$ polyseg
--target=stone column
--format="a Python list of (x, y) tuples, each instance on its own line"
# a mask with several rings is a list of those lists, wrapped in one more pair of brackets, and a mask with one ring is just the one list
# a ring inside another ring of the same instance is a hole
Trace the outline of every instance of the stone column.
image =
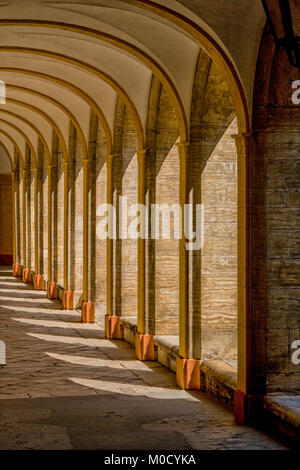
[[(146, 227), (145, 212), (140, 214), (142, 222), (140, 229), (140, 235), (138, 239), (138, 319), (137, 332), (135, 338), (135, 343), (136, 357), (140, 360), (154, 361), (154, 334), (146, 334), (145, 313), (145, 241)], [(145, 162), (146, 154), (146, 150), (140, 150), (137, 152), (138, 162), (138, 204), (144, 207), (146, 202), (145, 198), (146, 188)]]
[(16, 213), (15, 208), (15, 176), (14, 172), (11, 172), (12, 190), (12, 228), (13, 254), (13, 274), (16, 278), (17, 271), (16, 264), (16, 232), (15, 213)]
[[(263, 413), (264, 389), (261, 385), (261, 377), (264, 382), (264, 366), (265, 356), (264, 347), (266, 330), (263, 325), (266, 317), (266, 305), (263, 300), (265, 288), (264, 272), (260, 271), (260, 287), (254, 280), (265, 262), (265, 202), (266, 194), (265, 189), (266, 175), (264, 134), (255, 133), (255, 135), (239, 134), (234, 136), (236, 142), (238, 159), (238, 379), (234, 399), (235, 419), (240, 424), (255, 423)], [(250, 143), (251, 145), (251, 162), (250, 159)]]
[(22, 239), (23, 251), (23, 261), (22, 266), (23, 264), (22, 274), (23, 274), (26, 268), (26, 251), (27, 247), (26, 240), (26, 171), (25, 166), (22, 170), (22, 206), (23, 212), (22, 217), (22, 225), (23, 231), (22, 235), (23, 241)]
[(27, 251), (29, 245), (28, 242), (28, 215), (29, 213), (27, 205), (28, 203), (28, 192), (30, 185), (27, 176), (28, 168), (28, 164), (25, 159), (25, 166), (23, 172), (23, 179), (24, 183), (23, 190), (24, 218), (24, 235), (23, 233), (24, 241), (24, 255), (23, 278), (23, 283), (31, 283), (31, 275), (30, 262)]
[(53, 166), (49, 165), (47, 166), (48, 176), (48, 271), (47, 294), (48, 299), (58, 299), (58, 292), (57, 285), (55, 281), (53, 281), (53, 238), (52, 234), (53, 230), (53, 209), (52, 211), (53, 199), (52, 188)]
[(39, 171), (38, 167), (33, 169), (34, 181), (34, 238), (34, 262), (35, 264), (34, 269), (34, 273), (33, 284), (35, 290), (44, 290), (44, 281), (43, 274), (39, 273), (39, 265), (38, 261), (39, 253), (39, 236), (38, 229), (39, 231), (38, 216), (38, 193)]
[(70, 310), (74, 308), (74, 298), (73, 291), (69, 289), (69, 226), (69, 162), (65, 160), (63, 164), (64, 172), (64, 285), (64, 289), (62, 295), (62, 303), (64, 309)]
[(15, 201), (15, 229), (16, 251), (16, 255), (15, 272), (17, 278), (22, 276), (22, 243), (21, 212), (21, 186), (22, 188), (21, 181), (21, 173), (19, 165), (19, 161), (14, 173), (14, 177), (15, 195), (14, 197)]
[(89, 161), (86, 157), (83, 161), (83, 285), (82, 306), (81, 310), (82, 314), (82, 323), (93, 323), (95, 314), (95, 306), (94, 302), (91, 302), (89, 298), (89, 280), (88, 257), (88, 244), (89, 240), (88, 235), (89, 200), (88, 194), (89, 190)]
[(189, 176), (189, 142), (177, 144), (179, 150), (180, 168), (180, 202), (182, 217), (182, 233), (179, 245), (180, 287), (179, 296), (180, 294), (179, 305), (179, 353), (176, 364), (176, 380), (179, 387), (185, 389), (200, 390), (200, 360), (193, 358), (192, 344), (191, 339), (191, 330), (189, 306), (189, 253), (186, 249), (185, 228), (187, 222), (186, 220), (185, 205), (189, 203), (189, 188), (188, 184)]
[[(106, 338), (111, 339), (121, 339), (120, 316), (113, 315), (113, 248), (113, 242), (112, 233), (108, 232), (107, 243), (107, 307), (105, 319), (105, 330)], [(113, 205), (113, 154), (109, 155), (106, 155), (105, 160), (106, 160), (107, 176), (107, 201), (106, 201), (108, 205)], [(108, 216), (109, 226), (112, 230), (112, 215), (109, 211)]]
[(16, 179), (16, 169), (15, 172), (11, 172), (12, 182), (12, 206), (13, 228), (13, 276), (16, 277), (21, 277), (21, 266), (20, 261), (17, 256), (17, 252), (18, 244), (17, 239), (16, 228), (17, 202), (18, 200), (16, 196), (16, 183), (15, 185)]

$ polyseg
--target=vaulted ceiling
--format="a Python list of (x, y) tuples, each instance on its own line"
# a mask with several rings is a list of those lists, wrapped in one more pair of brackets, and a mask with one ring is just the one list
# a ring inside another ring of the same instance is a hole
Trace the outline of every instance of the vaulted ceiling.
[(259, 0), (185, 0), (181, 1), (167, 0), (154, 1), (115, 0), (65, 1), (13, 0), (0, 3), (0, 79), (6, 83), (6, 104), (0, 105), (0, 141), (8, 153), (12, 153), (15, 145), (24, 153), (28, 141), (36, 153), (39, 137), (50, 152), (52, 141), (52, 129), (58, 134), (66, 151), (69, 145), (69, 124), (71, 119), (86, 146), (88, 141), (90, 112), (92, 108), (102, 123), (108, 145), (108, 151), (112, 151), (115, 108), (118, 95), (124, 101), (133, 117), (140, 139), (140, 147), (144, 145), (142, 136), (145, 129), (151, 80), (154, 73), (165, 86), (173, 101), (181, 127), (181, 137), (186, 139), (188, 135), (190, 107), (195, 69), (200, 49), (204, 48), (213, 58), (228, 77), (234, 97), (242, 100), (247, 111), (251, 110), (252, 90), (258, 46), (265, 20)]

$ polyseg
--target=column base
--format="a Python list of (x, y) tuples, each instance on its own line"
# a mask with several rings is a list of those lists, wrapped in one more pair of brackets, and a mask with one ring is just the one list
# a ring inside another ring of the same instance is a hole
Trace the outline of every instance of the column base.
[(30, 268), (25, 268), (24, 270), (23, 268), (22, 278), (24, 283), (31, 283), (31, 272)]
[(234, 393), (234, 410), (235, 420), (237, 424), (244, 425), (251, 425), (258, 424), (262, 421), (264, 414), (264, 395), (255, 395), (247, 394), (237, 389)]
[(47, 284), (47, 295), (48, 299), (58, 299), (58, 292), (57, 283), (55, 282), (48, 281)]
[(122, 339), (121, 334), (121, 323), (120, 321), (121, 317), (113, 315), (106, 315), (105, 318), (105, 337), (108, 339)]
[(62, 304), (64, 309), (69, 310), (73, 310), (74, 308), (74, 295), (72, 290), (64, 290), (62, 294)]
[(135, 336), (135, 347), (136, 357), (141, 361), (154, 361), (155, 359), (154, 348), (154, 335), (146, 334), (142, 334), (136, 333)]
[(87, 302), (83, 301), (82, 303), (81, 310), (81, 317), (82, 323), (94, 323), (95, 311), (95, 306), (94, 302)]
[(15, 263), (14, 265), (13, 263), (13, 276), (16, 277), (20, 277), (22, 276), (22, 272), (21, 265), (19, 263)]
[(35, 274), (33, 280), (34, 289), (37, 290), (44, 290), (44, 276), (40, 274)]
[(179, 387), (184, 390), (200, 390), (201, 388), (200, 361), (201, 360), (189, 359), (185, 359), (177, 356), (176, 363), (176, 382)]

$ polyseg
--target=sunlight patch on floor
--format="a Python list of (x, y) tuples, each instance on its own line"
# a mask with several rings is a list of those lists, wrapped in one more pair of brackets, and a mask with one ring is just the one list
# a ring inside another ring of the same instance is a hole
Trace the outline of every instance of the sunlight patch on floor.
[(29, 336), (46, 341), (53, 342), (68, 344), (75, 344), (88, 346), (93, 347), (109, 348), (113, 348), (117, 349), (119, 347), (113, 343), (108, 340), (102, 339), (88, 338), (65, 336), (60, 336), (43, 334), (29, 333), (25, 333)]
[(60, 360), (66, 362), (78, 365), (96, 367), (105, 367), (117, 369), (140, 370), (144, 370), (148, 372), (154, 372), (149, 366), (142, 362), (136, 361), (127, 361), (119, 360), (119, 361), (107, 359), (100, 359), (96, 358), (86, 357), (67, 355), (58, 354), (46, 352), (49, 357)]
[(103, 331), (103, 328), (96, 324), (86, 323), (80, 323), (80, 319), (77, 324), (77, 322), (66, 322), (60, 321), (42, 320), (18, 318), (12, 318), (12, 320), (31, 325), (49, 327), (68, 329), (86, 329)]
[(86, 379), (70, 377), (68, 379), (77, 384), (91, 388), (95, 390), (106, 392), (116, 393), (124, 395), (137, 395), (146, 396), (150, 398), (161, 399), (184, 399), (190, 401), (194, 401), (199, 402), (199, 398), (195, 398), (185, 391), (179, 389), (175, 387), (161, 387), (141, 385), (116, 382), (110, 382), (102, 380)]

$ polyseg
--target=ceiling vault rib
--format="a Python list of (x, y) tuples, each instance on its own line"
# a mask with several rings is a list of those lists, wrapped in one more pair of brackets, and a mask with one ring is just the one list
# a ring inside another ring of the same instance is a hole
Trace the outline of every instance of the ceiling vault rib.
[(62, 133), (54, 121), (44, 112), (34, 106), (24, 102), (10, 98), (6, 98), (6, 101), (15, 104), (19, 105), (19, 106), (27, 108), (43, 117), (50, 125), (55, 131), (61, 140), (63, 151), (65, 161), (69, 161), (69, 156), (65, 140)]
[(34, 164), (34, 168), (38, 167), (37, 166), (37, 155), (32, 143), (26, 134), (19, 128), (10, 122), (0, 118), (0, 122), (2, 122), (6, 124), (8, 126), (12, 128), (21, 135), (24, 139), (26, 143), (27, 143), (31, 150)]
[(107, 120), (103, 112), (96, 102), (83, 90), (67, 81), (57, 77), (47, 74), (38, 72), (33, 70), (8, 67), (0, 67), (0, 72), (6, 72), (18, 74), (22, 74), (39, 78), (43, 80), (58, 84), (68, 89), (81, 98), (90, 106), (97, 116), (103, 128), (105, 134), (107, 146), (107, 153), (111, 155), (113, 146), (112, 139), (112, 134)]
[(43, 27), (73, 32), (95, 38), (112, 45), (129, 53), (146, 65), (153, 72), (166, 88), (171, 98), (177, 115), (181, 140), (187, 142), (189, 134), (188, 122), (182, 100), (176, 87), (166, 71), (147, 53), (141, 49), (125, 40), (119, 38), (108, 33), (101, 32), (97, 30), (90, 28), (72, 24), (43, 20), (12, 20), (0, 19), (0, 26), (24, 26)]
[(47, 100), (62, 110), (68, 117), (73, 123), (79, 135), (80, 140), (83, 148), (84, 155), (87, 155), (87, 143), (80, 125), (74, 114), (69, 111), (66, 107), (53, 98), (47, 95), (28, 88), (14, 85), (6, 84), (6, 88), (15, 90), (19, 90), (23, 92), (41, 97), (46, 100)]
[(14, 172), (15, 166), (13, 162), (13, 159), (10, 152), (7, 147), (4, 143), (2, 139), (1, 138), (0, 136), (0, 142), (3, 147), (5, 150), (8, 156), (10, 163), (11, 167), (11, 171)]
[(0, 134), (2, 134), (8, 139), (12, 142), (15, 148), (19, 154), (21, 158), (21, 164), (22, 170), (24, 167), (24, 163), (25, 161), (24, 156), (20, 148), (15, 140), (7, 133), (4, 130), (0, 129)]
[(0, 109), (0, 114), (3, 113), (11, 116), (18, 120), (19, 120), (23, 122), (34, 130), (41, 140), (46, 150), (46, 151), (48, 158), (48, 162), (50, 165), (51, 159), (51, 153), (48, 145), (45, 138), (44, 137), (40, 131), (28, 120), (24, 118), (24, 117), (12, 112), (5, 109)]

